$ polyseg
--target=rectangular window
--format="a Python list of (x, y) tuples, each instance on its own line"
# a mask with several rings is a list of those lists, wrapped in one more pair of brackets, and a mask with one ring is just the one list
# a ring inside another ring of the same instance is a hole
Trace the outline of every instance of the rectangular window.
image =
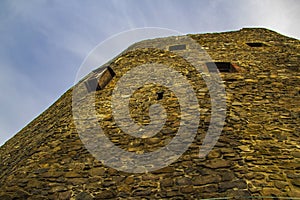
[[(112, 68), (108, 66), (108, 67), (103, 70), (101, 68), (93, 71), (94, 72), (95, 74), (85, 82), (85, 85), (88, 91), (89, 92), (90, 92), (103, 89), (112, 79), (116, 74), (115, 73), (112, 69)], [(101, 70), (101, 73), (95, 73), (95, 72), (100, 72)]]
[(179, 45), (169, 46), (169, 51), (183, 50), (187, 49), (186, 48), (186, 45), (184, 44)]
[(209, 72), (225, 72), (230, 73), (237, 72), (237, 69), (229, 62), (207, 62), (206, 65), (208, 69)]
[(267, 46), (263, 43), (259, 42), (250, 42), (246, 43), (248, 46), (253, 47), (260, 47)]

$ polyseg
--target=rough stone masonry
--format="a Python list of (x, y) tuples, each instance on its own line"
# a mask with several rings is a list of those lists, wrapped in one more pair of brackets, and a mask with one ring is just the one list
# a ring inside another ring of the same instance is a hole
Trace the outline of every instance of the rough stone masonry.
[(107, 137), (116, 145), (128, 151), (140, 154), (157, 150), (170, 142), (178, 130), (180, 122), (180, 109), (177, 98), (173, 92), (162, 86), (148, 85), (139, 89), (132, 95), (129, 105), (131, 116), (137, 123), (146, 124), (150, 121), (148, 114), (150, 105), (158, 102), (166, 108), (167, 116), (166, 123), (160, 132), (151, 138), (136, 138), (123, 133), (116, 124), (112, 115), (110, 100), (114, 87), (123, 74), (134, 67), (150, 62), (168, 65), (185, 76), (193, 85), (200, 107), (200, 121), (196, 137), (185, 153), (175, 163), (156, 171), (138, 174), (121, 172), (104, 165), (90, 154), (80, 140), (72, 118), (72, 88), (60, 97), (56, 102), (0, 148), (0, 199), (74, 199), (79, 200), (102, 199), (203, 199), (207, 198), (242, 199), (253, 197), (260, 199), (277, 199), (281, 197), (300, 198), (300, 68), (299, 64), (300, 52), (299, 40), (286, 37), (270, 30), (259, 28), (245, 28), (238, 31), (220, 33), (188, 35), (203, 47), (215, 62), (228, 63), (220, 69), (226, 92), (227, 115), (221, 136), (212, 151), (204, 158), (199, 158), (199, 149), (209, 125), (211, 114), (211, 102), (207, 87), (201, 76), (185, 59), (175, 55), (172, 51), (188, 51), (188, 46), (171, 47), (172, 52), (150, 48), (156, 42), (163, 47), (168, 38), (149, 40), (135, 44), (130, 48), (146, 44), (147, 48), (124, 52), (108, 63), (115, 75), (104, 88), (85, 95), (96, 95), (96, 111), (101, 118), (99, 122)]

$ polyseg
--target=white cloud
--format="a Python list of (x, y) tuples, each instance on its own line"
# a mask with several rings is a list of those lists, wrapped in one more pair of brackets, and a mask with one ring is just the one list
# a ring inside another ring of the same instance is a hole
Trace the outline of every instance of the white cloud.
[(251, 1), (239, 1), (239, 3), (232, 6), (232, 10), (234, 14), (236, 14), (237, 23), (243, 26), (260, 27), (265, 27), (273, 30), (280, 33), (291, 37), (300, 38), (300, 28), (299, 24), (300, 14), (298, 11), (300, 10), (300, 2), (292, 0), (255, 0)]

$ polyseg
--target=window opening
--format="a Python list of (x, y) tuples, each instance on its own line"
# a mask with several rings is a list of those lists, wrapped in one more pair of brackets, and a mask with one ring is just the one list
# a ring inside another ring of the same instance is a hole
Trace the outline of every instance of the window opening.
[(183, 50), (187, 49), (186, 48), (186, 45), (185, 44), (181, 44), (179, 45), (169, 46), (169, 51)]
[(207, 67), (209, 72), (226, 72), (230, 73), (237, 72), (237, 70), (234, 65), (233, 65), (229, 62), (210, 62), (206, 63), (206, 65)]
[[(88, 91), (89, 92), (90, 92), (103, 89), (112, 79), (116, 74), (115, 73), (112, 69), (112, 68), (108, 66), (101, 72), (103, 73), (97, 74), (96, 73), (84, 83)], [(92, 71), (94, 72), (97, 71), (97, 70)], [(98, 70), (99, 71), (101, 71), (102, 70)]]
[(267, 46), (263, 43), (259, 42), (250, 42), (246, 43), (248, 46), (253, 47), (260, 47)]

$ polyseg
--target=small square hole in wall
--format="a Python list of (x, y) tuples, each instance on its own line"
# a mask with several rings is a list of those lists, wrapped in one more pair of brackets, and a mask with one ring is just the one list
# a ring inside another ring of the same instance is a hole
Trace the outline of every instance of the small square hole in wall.
[(179, 45), (169, 46), (169, 51), (183, 50), (187, 49), (186, 48), (186, 45), (185, 44), (181, 44)]
[(237, 70), (234, 65), (233, 65), (229, 62), (207, 62), (206, 65), (208, 69), (209, 72), (225, 72), (230, 73), (237, 72)]
[(249, 42), (245, 44), (249, 45), (247, 46), (254, 47), (261, 47), (268, 46), (263, 43), (259, 42)]

